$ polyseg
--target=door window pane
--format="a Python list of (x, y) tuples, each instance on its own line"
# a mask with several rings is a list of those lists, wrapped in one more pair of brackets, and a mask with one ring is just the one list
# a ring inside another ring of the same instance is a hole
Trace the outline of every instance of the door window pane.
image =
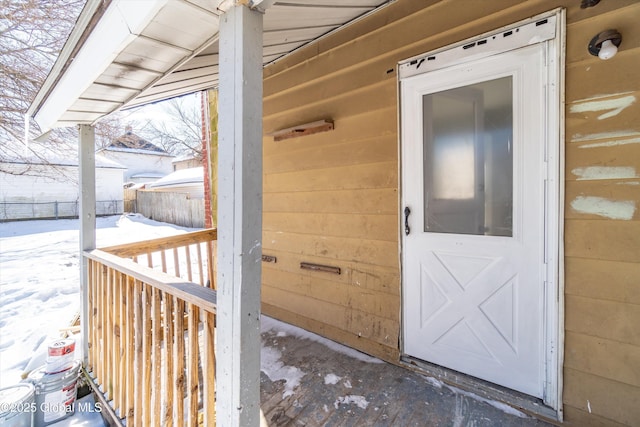
[(512, 236), (513, 182), (513, 121), (512, 76), (430, 94), (423, 96), (424, 144), (425, 231), (432, 232), (499, 236)]

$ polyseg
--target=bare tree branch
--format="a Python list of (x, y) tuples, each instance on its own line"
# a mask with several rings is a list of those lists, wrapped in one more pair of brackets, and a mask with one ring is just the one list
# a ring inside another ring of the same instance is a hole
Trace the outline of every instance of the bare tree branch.
[[(199, 98), (200, 94), (191, 94), (161, 102), (164, 113), (161, 117), (155, 117), (147, 120), (141, 124), (133, 126), (140, 135), (174, 155), (192, 156), (198, 159), (202, 158), (202, 130), (201, 114)], [(141, 107), (137, 112), (142, 112), (145, 107)]]
[[(44, 162), (44, 154), (24, 146), (24, 116), (29, 106), (45, 79), (75, 22), (85, 0), (0, 0), (0, 88), (0, 156), (0, 160), (27, 160), (36, 158)], [(73, 131), (64, 130), (53, 133), (51, 149), (56, 150), (59, 142), (69, 138)], [(31, 128), (31, 138), (37, 137), (40, 133), (35, 122)]]

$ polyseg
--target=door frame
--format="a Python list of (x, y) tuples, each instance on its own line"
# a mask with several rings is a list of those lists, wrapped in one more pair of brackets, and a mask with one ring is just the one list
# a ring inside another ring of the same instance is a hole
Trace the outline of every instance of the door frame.
[[(397, 94), (398, 104), (398, 149), (400, 214), (398, 227), (399, 235), (401, 295), (404, 293), (404, 218), (402, 211), (406, 205), (403, 189), (402, 141), (401, 80), (407, 77), (447, 67), (525, 46), (529, 43), (526, 35), (518, 39), (519, 33), (516, 29), (550, 23), (551, 33), (546, 40), (535, 42), (546, 43), (546, 140), (545, 201), (545, 233), (544, 256), (547, 265), (545, 283), (543, 326), (545, 351), (544, 408), (534, 402), (530, 405), (515, 392), (513, 400), (501, 390), (483, 386), (481, 380), (473, 380), (462, 374), (453, 377), (460, 377), (461, 386), (479, 388), (490, 397), (505, 401), (543, 415), (563, 421), (562, 394), (563, 386), (564, 332), (564, 249), (563, 245), (564, 203), (564, 101), (565, 39), (566, 17), (565, 8), (559, 8), (469, 39), (399, 62)], [(451, 374), (447, 369), (406, 359), (404, 352), (404, 331), (400, 332), (400, 355), (409, 364), (440, 376)], [(404, 324), (404, 299), (401, 298), (401, 329)], [(500, 36), (497, 43), (487, 44), (481, 41)]]

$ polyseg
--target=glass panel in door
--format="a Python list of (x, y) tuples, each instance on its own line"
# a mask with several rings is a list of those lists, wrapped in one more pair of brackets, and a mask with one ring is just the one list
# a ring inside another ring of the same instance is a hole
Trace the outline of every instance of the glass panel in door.
[(429, 94), (423, 96), (424, 189), (425, 213), (424, 223), (426, 232), (500, 236), (512, 236), (513, 224), (513, 123), (512, 76), (501, 78)]

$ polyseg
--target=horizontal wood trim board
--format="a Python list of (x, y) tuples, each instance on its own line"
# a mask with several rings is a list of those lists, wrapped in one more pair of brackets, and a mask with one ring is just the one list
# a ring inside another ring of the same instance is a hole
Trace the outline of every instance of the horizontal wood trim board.
[(313, 256), (364, 263), (367, 264), (398, 268), (398, 247), (396, 242), (377, 241), (360, 239), (325, 236), (320, 237), (286, 232), (263, 231), (263, 250), (276, 250)]
[(288, 293), (275, 288), (267, 287), (263, 289), (263, 303), (274, 305), (308, 318), (324, 323), (351, 333), (359, 337), (366, 338), (384, 345), (396, 345), (397, 341), (399, 326), (398, 322), (353, 309), (345, 308), (340, 306), (300, 295)]
[(640, 388), (621, 383), (616, 381), (565, 367), (564, 372), (564, 391), (563, 400), (565, 404), (586, 412), (591, 412), (603, 418), (632, 427), (640, 417)]
[(631, 304), (640, 305), (640, 286), (638, 286), (638, 278), (640, 278), (640, 263), (599, 260), (569, 257), (565, 261), (565, 295), (576, 295), (606, 301), (614, 301)]
[(346, 308), (350, 308), (398, 322), (400, 310), (400, 301), (398, 295), (394, 296), (374, 290), (331, 281), (325, 274), (321, 278), (319, 274), (313, 276), (280, 271), (264, 268), (263, 273), (263, 286), (267, 286), (291, 293), (319, 300)]
[(398, 143), (396, 135), (389, 134), (382, 136), (378, 136), (367, 140), (336, 145), (328, 144), (332, 139), (318, 140), (306, 150), (276, 155), (265, 155), (264, 162), (264, 168), (267, 175), (296, 171), (311, 170), (321, 171), (326, 168), (392, 161), (397, 162)]
[(265, 129), (275, 129), (285, 126), (293, 121), (298, 122), (311, 120), (319, 115), (327, 116), (331, 115), (339, 127), (339, 122), (342, 118), (362, 114), (368, 111), (386, 109), (394, 105), (397, 95), (397, 80), (389, 79), (378, 84), (365, 87), (361, 89), (347, 92), (328, 98), (316, 98), (308, 103), (288, 105), (285, 110), (282, 106), (274, 106), (272, 113), (265, 114)]
[[(621, 49), (615, 57), (615, 78), (612, 78), (612, 69), (609, 62), (595, 58), (577, 63), (568, 62), (565, 71), (566, 98), (568, 103), (583, 99), (587, 99), (609, 94), (617, 94), (638, 90), (637, 83), (637, 75), (636, 71), (640, 49), (626, 50)], [(567, 134), (567, 139), (571, 138), (573, 134)], [(594, 27), (596, 33), (600, 27)]]
[(266, 314), (282, 321), (297, 325), (305, 329), (344, 344), (368, 354), (396, 364), (399, 362), (399, 352), (396, 344), (391, 346), (378, 343), (324, 323), (290, 311), (278, 306), (263, 302), (262, 305), (262, 311)]
[(311, 213), (263, 213), (263, 230), (276, 232), (283, 231), (299, 234), (304, 234), (322, 237), (340, 237), (357, 238), (365, 240), (379, 240), (391, 242), (397, 242), (398, 236), (397, 215), (391, 215), (315, 214)]
[(275, 131), (267, 135), (274, 137), (272, 138), (277, 142), (293, 138), (307, 136), (319, 133), (330, 131), (334, 129), (334, 123), (330, 120), (321, 120)]
[(640, 263), (640, 221), (612, 221), (590, 220), (576, 220), (568, 219), (565, 223), (565, 257), (572, 257), (596, 259), (615, 261)]
[(577, 333), (568, 330), (565, 337), (565, 357), (564, 366), (583, 372), (586, 372), (636, 387), (640, 387), (640, 351), (640, 347)]
[(567, 425), (576, 426), (605, 427), (628, 427), (627, 425), (616, 422), (610, 419), (605, 418), (593, 413), (591, 413), (587, 410), (581, 410), (570, 405), (565, 404), (563, 408), (564, 419), (568, 421)]
[(360, 214), (377, 215), (397, 215), (398, 207), (398, 192), (396, 188), (380, 188), (382, 189), (324, 190), (297, 192), (275, 192), (263, 194), (263, 213), (304, 213), (327, 214), (349, 214), (356, 215)]
[(611, 301), (606, 301), (574, 295), (566, 295), (565, 302), (565, 326), (567, 330), (591, 336), (620, 342), (636, 346), (640, 352), (640, 306), (635, 304), (629, 304)]
[(398, 173), (396, 162), (383, 162), (360, 165), (343, 166), (331, 168), (320, 174), (315, 171), (297, 171), (271, 175), (267, 173), (264, 177), (264, 192), (271, 192), (329, 190), (365, 189), (382, 188), (397, 188)]
[[(584, 182), (590, 182), (593, 187), (604, 184), (608, 181), (640, 181), (640, 132), (635, 136), (620, 138), (615, 136), (608, 138), (591, 141), (591, 147), (587, 144), (583, 144), (583, 148), (579, 148), (568, 145), (567, 150), (566, 173), (567, 185), (572, 185), (573, 181)], [(638, 188), (625, 190), (635, 191), (633, 199), (637, 199)], [(599, 147), (596, 145), (609, 145), (613, 146)], [(604, 133), (599, 135), (608, 135)], [(615, 135), (615, 132), (610, 134)]]
[(277, 265), (269, 264), (263, 265), (263, 275), (271, 271), (294, 274), (293, 276), (281, 278), (283, 280), (294, 281), (299, 280), (303, 282), (310, 277), (316, 277), (320, 279), (345, 286), (351, 286), (382, 293), (391, 298), (399, 296), (400, 292), (400, 278), (397, 269), (348, 261), (340, 259), (342, 274), (329, 276), (325, 275), (320, 276), (314, 272), (302, 272), (299, 267), (299, 263), (303, 260), (311, 260), (320, 263), (335, 262), (335, 260), (296, 253), (291, 253), (280, 251), (270, 250), (269, 253), (276, 255), (278, 259)]

